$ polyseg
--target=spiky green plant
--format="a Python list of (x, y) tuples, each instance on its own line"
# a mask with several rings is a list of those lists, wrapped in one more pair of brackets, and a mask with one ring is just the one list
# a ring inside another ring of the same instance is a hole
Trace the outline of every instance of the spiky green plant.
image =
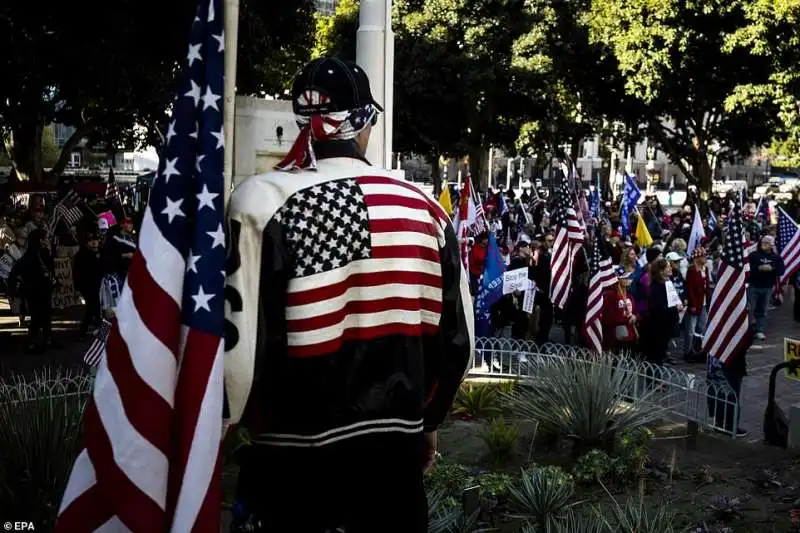
[(502, 418), (498, 418), (491, 421), (488, 427), (481, 433), (481, 437), (487, 445), (492, 460), (499, 463), (508, 460), (512, 455), (517, 445), (519, 439), (520, 433), (519, 429), (516, 425), (508, 423)]
[(427, 494), (428, 504), (428, 529), (429, 533), (449, 533), (455, 526), (459, 517), (459, 511), (457, 507), (452, 505), (446, 492), (440, 490), (432, 491)]
[(484, 384), (475, 385), (463, 384), (459, 389), (455, 399), (453, 413), (467, 419), (493, 418), (497, 416), (502, 412), (499, 403), (498, 390), (497, 386)]
[(609, 533), (614, 533), (619, 531), (641, 533), (675, 533), (674, 524), (675, 514), (669, 510), (666, 503), (660, 502), (653, 506), (645, 505), (644, 494), (640, 493), (638, 498), (628, 497), (622, 506), (601, 482), (604, 490), (610, 498), (612, 503), (604, 511), (596, 507), (595, 512), (598, 520)]
[[(642, 376), (635, 364), (625, 359), (602, 356), (590, 360), (568, 357), (542, 358), (532, 363), (535, 367), (534, 378), (531, 382), (521, 383), (515, 392), (501, 394), (501, 402), (517, 417), (538, 422), (544, 430), (573, 440), (576, 455), (580, 455), (593, 448), (609, 451), (613, 448), (614, 436), (621, 431), (647, 425), (665, 416), (671, 395), (653, 391), (642, 393), (634, 404), (624, 403), (624, 399), (630, 396)], [(659, 393), (658, 401), (653, 397)]]
[(17, 377), (0, 383), (0, 486), (0, 512), (7, 516), (24, 516), (46, 531), (51, 529), (74, 461), (79, 451), (83, 411), (91, 386), (90, 378), (62, 371), (44, 371), (31, 377)]
[(516, 518), (523, 518), (540, 528), (554, 527), (564, 519), (569, 508), (576, 504), (569, 502), (574, 494), (574, 482), (571, 476), (558, 467), (552, 466), (530, 468), (522, 472), (520, 486), (510, 488), (510, 502)]

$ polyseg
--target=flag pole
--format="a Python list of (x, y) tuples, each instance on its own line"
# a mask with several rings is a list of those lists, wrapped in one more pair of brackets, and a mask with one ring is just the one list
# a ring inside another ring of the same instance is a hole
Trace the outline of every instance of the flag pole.
[(225, 150), (224, 155), (224, 195), (226, 209), (233, 187), (234, 155), (235, 106), (238, 39), (238, 25), (240, 0), (225, 0), (224, 5), (224, 113), (223, 122)]

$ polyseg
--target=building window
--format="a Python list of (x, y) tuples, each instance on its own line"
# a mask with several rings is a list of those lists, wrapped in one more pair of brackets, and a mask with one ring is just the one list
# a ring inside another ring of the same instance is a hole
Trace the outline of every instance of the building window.
[(321, 13), (325, 15), (333, 15), (335, 12), (337, 0), (316, 0), (316, 9)]
[(78, 152), (74, 152), (70, 154), (70, 166), (74, 168), (77, 168), (81, 166), (81, 154)]

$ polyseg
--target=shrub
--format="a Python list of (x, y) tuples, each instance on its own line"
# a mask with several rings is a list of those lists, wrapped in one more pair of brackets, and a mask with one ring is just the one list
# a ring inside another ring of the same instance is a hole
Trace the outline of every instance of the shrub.
[(612, 458), (604, 451), (595, 449), (590, 451), (578, 459), (573, 468), (573, 475), (576, 482), (583, 484), (590, 484), (595, 482), (600, 479), (605, 478), (612, 470)]
[(665, 414), (667, 408), (656, 405), (650, 398), (656, 391), (651, 391), (640, 397), (641, 402), (635, 407), (622, 402), (634, 388), (640, 376), (634, 363), (626, 359), (617, 359), (610, 356), (603, 356), (590, 361), (571, 358), (542, 358), (532, 363), (535, 367), (535, 378), (529, 383), (520, 385), (515, 392), (501, 394), (501, 402), (518, 417), (538, 422), (545, 432), (551, 432), (572, 440), (576, 457), (593, 448), (612, 451), (614, 443), (614, 437), (624, 431), (644, 426), (657, 420)]
[(0, 460), (0, 512), (7, 516), (23, 516), (45, 530), (52, 528), (73, 464), (80, 449), (81, 425), (84, 407), (91, 385), (90, 378), (61, 371), (46, 371), (30, 377), (20, 377), (0, 384), (0, 449), (2, 453)]
[(424, 479), (426, 488), (430, 491), (442, 490), (446, 493), (451, 494), (459, 493), (471, 485), (473, 478), (472, 469), (462, 465), (449, 463), (445, 460), (437, 460), (428, 471)]
[(518, 427), (512, 424), (507, 424), (503, 418), (499, 418), (491, 421), (488, 427), (481, 433), (481, 437), (489, 448), (490, 457), (497, 462), (502, 462), (508, 460), (512, 455), (516, 448), (520, 433)]
[(642, 494), (637, 498), (627, 498), (624, 504), (620, 505), (614, 497), (604, 488), (612, 501), (612, 505), (606, 507), (605, 512), (599, 508), (595, 507), (595, 513), (598, 519), (609, 533), (615, 533), (619, 531), (642, 533), (675, 533), (673, 525), (675, 517), (674, 513), (668, 510), (667, 505), (663, 503), (650, 507), (646, 506)]
[(551, 528), (555, 527), (564, 520), (571, 505), (570, 501), (574, 494), (574, 482), (572, 477), (560, 468), (552, 466), (544, 466), (523, 470), (519, 487), (512, 487), (510, 491), (511, 505), (517, 514), (517, 518), (523, 518), (540, 528)]
[(501, 411), (498, 394), (498, 390), (496, 386), (483, 385), (474, 385), (464, 384), (459, 389), (454, 403), (455, 407), (453, 413), (460, 416), (464, 419), (470, 419), (493, 418), (499, 415)]

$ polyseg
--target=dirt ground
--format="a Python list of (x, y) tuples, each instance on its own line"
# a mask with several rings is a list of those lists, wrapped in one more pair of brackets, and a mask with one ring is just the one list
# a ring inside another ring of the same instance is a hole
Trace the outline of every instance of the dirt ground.
[[(643, 492), (647, 503), (666, 502), (675, 514), (675, 531), (716, 531), (730, 533), (786, 533), (800, 531), (792, 523), (792, 509), (800, 508), (800, 461), (784, 450), (703, 434), (691, 439), (674, 427), (656, 431), (657, 437), (651, 442), (648, 472), (638, 486), (609, 488), (621, 504), (627, 496)], [(516, 456), (505, 465), (492, 465), (487, 458), (488, 450), (480, 436), (484, 424), (474, 421), (453, 421), (446, 424), (439, 432), (439, 448), (445, 461), (475, 467), (480, 470), (515, 473), (528, 463), (531, 428), (523, 427)], [(548, 449), (535, 441), (530, 461), (539, 465), (555, 464), (569, 470), (569, 452), (565, 449)], [(580, 490), (576, 497), (595, 503), (610, 502), (608, 495), (600, 486)], [(709, 530), (701, 529), (705, 523)], [(719, 529), (710, 528), (716, 524)]]

